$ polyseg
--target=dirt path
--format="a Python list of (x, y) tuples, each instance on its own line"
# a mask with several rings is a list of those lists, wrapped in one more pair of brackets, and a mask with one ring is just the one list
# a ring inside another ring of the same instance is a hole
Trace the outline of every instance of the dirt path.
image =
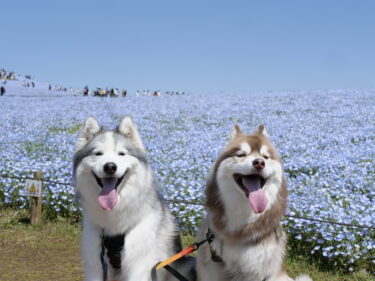
[(74, 226), (64, 223), (45, 224), (38, 227), (33, 227), (26, 224), (17, 223), (19, 224), (9, 225), (0, 224), (0, 280), (5, 281), (12, 281), (19, 280), (26, 281), (63, 280), (76, 281), (83, 279), (79, 244), (80, 230), (78, 226)]

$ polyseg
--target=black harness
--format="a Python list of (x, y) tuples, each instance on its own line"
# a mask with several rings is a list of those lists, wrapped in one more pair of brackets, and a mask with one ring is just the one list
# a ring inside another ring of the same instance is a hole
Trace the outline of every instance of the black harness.
[[(109, 236), (105, 235), (103, 230), (101, 235), (102, 245), (101, 253), (100, 258), (102, 266), (103, 274), (103, 281), (106, 281), (108, 276), (108, 265), (105, 260), (105, 252), (107, 249), (107, 257), (111, 265), (115, 271), (121, 271), (121, 264), (122, 252), (124, 248), (125, 238), (125, 233), (113, 236)], [(180, 281), (189, 281), (175, 269), (169, 265), (163, 267)], [(151, 275), (152, 281), (157, 281), (156, 270), (157, 263), (152, 270)]]
[(104, 235), (104, 229), (101, 236), (102, 242), (102, 248), (100, 258), (102, 266), (103, 272), (103, 281), (107, 281), (108, 271), (108, 266), (106, 262), (104, 257), (105, 253), (105, 248), (107, 251), (107, 255), (109, 262), (112, 266), (115, 271), (120, 271), (121, 269), (121, 253), (124, 247), (125, 237), (125, 233), (113, 236), (110, 236)]

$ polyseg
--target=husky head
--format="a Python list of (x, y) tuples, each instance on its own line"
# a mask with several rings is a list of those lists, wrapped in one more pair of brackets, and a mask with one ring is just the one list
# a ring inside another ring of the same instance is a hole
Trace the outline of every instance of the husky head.
[(101, 208), (108, 211), (113, 209), (121, 198), (120, 194), (126, 188), (125, 185), (140, 166), (147, 163), (144, 147), (135, 125), (130, 117), (124, 117), (115, 131), (104, 131), (94, 117), (89, 117), (85, 122), (78, 137), (77, 146), (73, 161), (74, 171), (73, 176), (78, 196), (83, 200), (95, 196)]
[[(260, 216), (264, 216), (268, 213), (273, 212), (277, 212), (281, 217), (285, 209), (286, 186), (284, 180), (282, 164), (281, 159), (268, 137), (265, 127), (262, 124), (253, 134), (249, 135), (242, 132), (237, 124), (233, 129), (229, 142), (216, 162), (209, 177), (206, 193), (207, 203), (208, 209), (214, 212), (218, 220), (222, 221), (226, 217), (236, 218), (239, 224), (253, 222)], [(276, 205), (276, 210), (272, 207)]]

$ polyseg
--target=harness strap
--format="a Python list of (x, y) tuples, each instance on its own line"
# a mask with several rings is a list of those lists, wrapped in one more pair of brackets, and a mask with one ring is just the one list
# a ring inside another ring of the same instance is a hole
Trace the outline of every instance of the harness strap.
[(281, 223), (279, 223), (275, 230), (275, 234), (277, 241), (281, 236), (282, 238), (283, 233), (283, 229)]
[(102, 264), (103, 277), (103, 281), (106, 281), (108, 277), (108, 266), (110, 266), (106, 263), (105, 256), (106, 248), (107, 250), (107, 257), (109, 261), (109, 262), (115, 270), (120, 270), (121, 268), (121, 253), (123, 249), (124, 245), (125, 233), (113, 236), (106, 236), (104, 233), (104, 229), (102, 230), (101, 241), (102, 247), (100, 256), (101, 266)]
[(121, 269), (121, 260), (122, 256), (121, 253), (124, 247), (124, 243), (125, 233), (113, 236), (105, 236), (103, 237), (103, 241), (104, 245), (107, 250), (107, 256), (109, 260), (109, 262), (112, 266), (114, 269), (119, 270)]
[(179, 281), (190, 281), (187, 279), (176, 270), (172, 267), (170, 265), (166, 265), (168, 266), (165, 266), (165, 269), (175, 276)]
[[(165, 265), (164, 268), (176, 278), (177, 280), (182, 281), (190, 281), (187, 279), (175, 269), (169, 265)], [(157, 271), (157, 265), (159, 264), (157, 264), (152, 268), (151, 273), (151, 281), (158, 281), (157, 276), (156, 269)]]
[(107, 279), (107, 274), (108, 266), (106, 262), (105, 261), (104, 257), (105, 253), (104, 238), (104, 231), (103, 229), (101, 237), (102, 241), (102, 247), (100, 256), (101, 266), (102, 264), (103, 277), (103, 281), (106, 281)]
[[(212, 248), (211, 244), (213, 241), (215, 237), (215, 234), (208, 228), (206, 235), (207, 240), (209, 244), (209, 249), (211, 254), (211, 258), (213, 262), (218, 262), (216, 263), (223, 262), (223, 261), (222, 257), (217, 254), (216, 251)], [(223, 243), (222, 245), (221, 243), (221, 253), (222, 251)]]

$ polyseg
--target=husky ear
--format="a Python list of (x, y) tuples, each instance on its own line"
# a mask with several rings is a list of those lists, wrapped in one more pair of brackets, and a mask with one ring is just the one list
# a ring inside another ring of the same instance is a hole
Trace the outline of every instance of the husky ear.
[(264, 125), (262, 123), (258, 128), (259, 133), (265, 136), (266, 137), (268, 137), (268, 134)]
[(143, 151), (145, 151), (145, 149), (139, 134), (136, 126), (133, 121), (129, 116), (125, 116), (120, 123), (119, 127), (118, 128), (118, 132), (131, 140), (131, 141), (135, 146)]
[(229, 140), (232, 140), (238, 136), (245, 134), (243, 133), (238, 125), (235, 125), (233, 128), (229, 137)]
[(76, 149), (79, 150), (85, 146), (101, 129), (100, 125), (99, 124), (95, 118), (90, 116), (86, 120), (79, 134), (78, 141), (77, 139)]

